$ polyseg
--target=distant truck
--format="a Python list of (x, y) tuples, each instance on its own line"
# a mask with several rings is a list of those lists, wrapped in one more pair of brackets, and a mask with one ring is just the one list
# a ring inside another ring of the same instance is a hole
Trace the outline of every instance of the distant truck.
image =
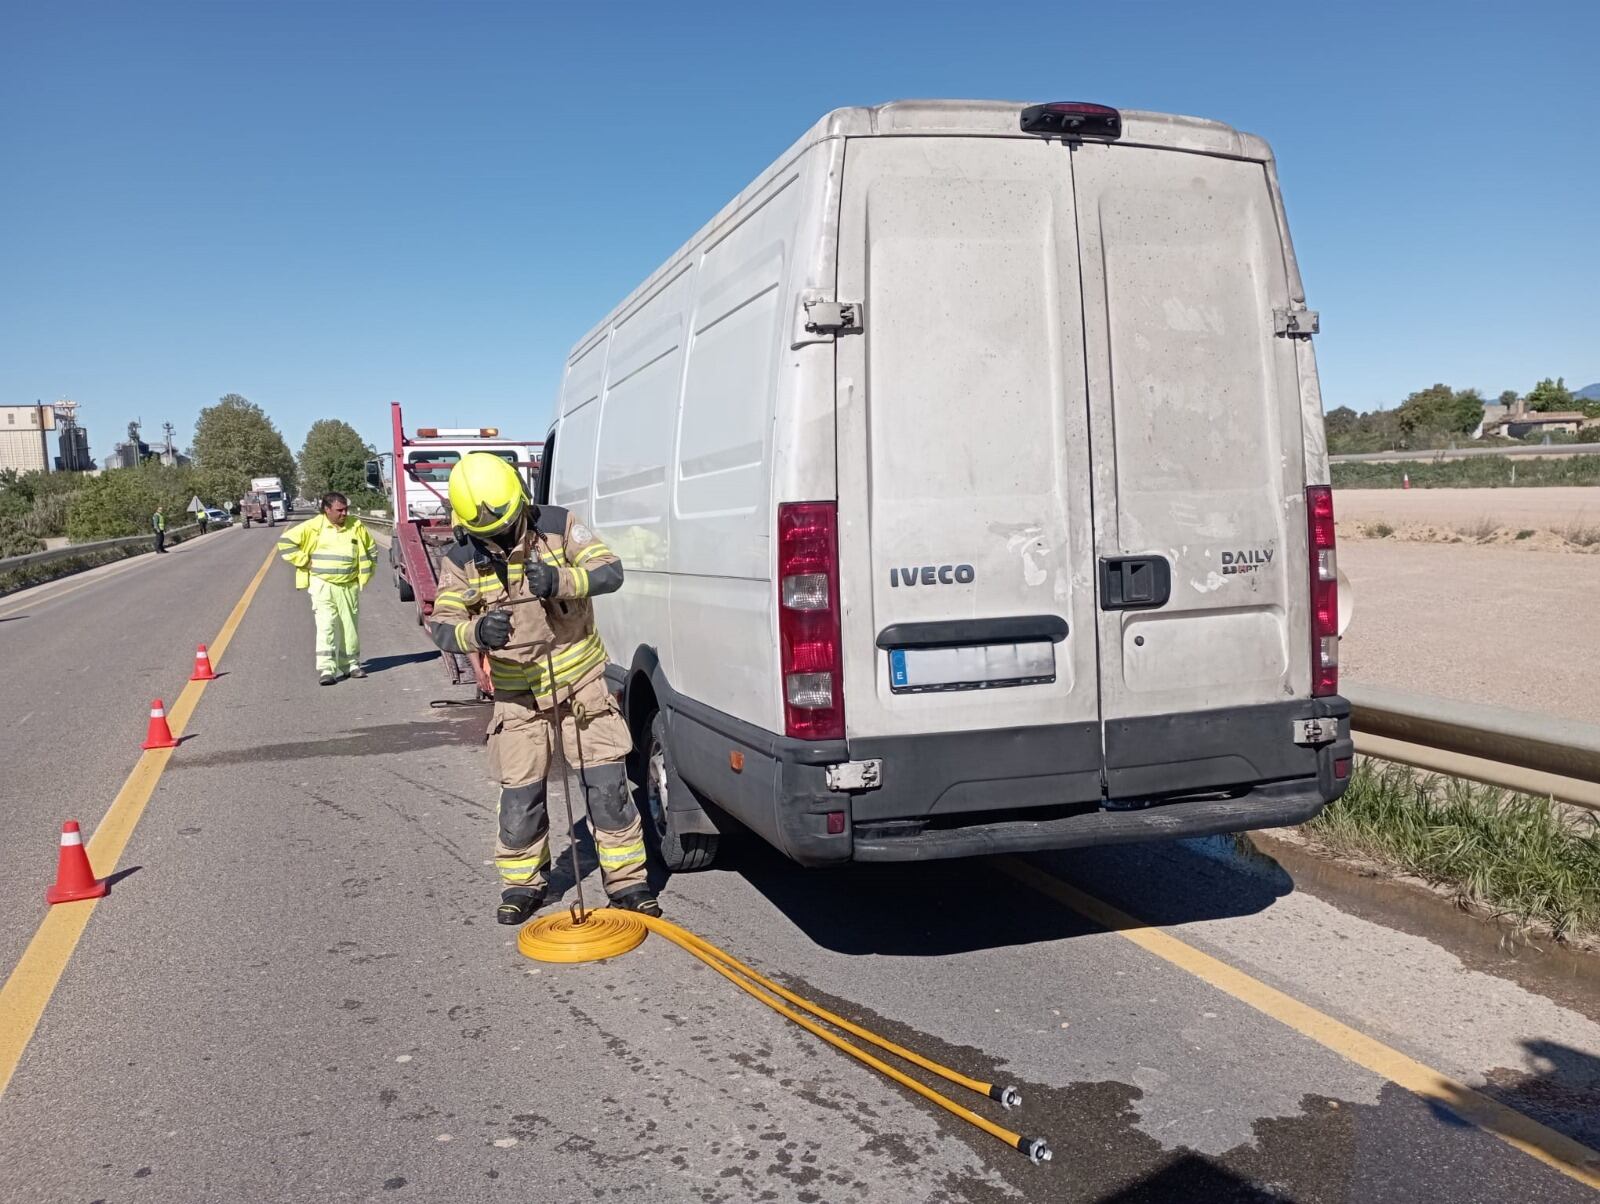
[(263, 495), (271, 507), (273, 520), (286, 520), (288, 514), (289, 500), (280, 478), (276, 476), (265, 476), (251, 479), (250, 488), (252, 492)]
[[(418, 428), (412, 437), (405, 434), (400, 403), (391, 403), (393, 449), (388, 473), (381, 457), (366, 463), (368, 486), (388, 494), (395, 518), (394, 537), (388, 550), (396, 588), (402, 602), (416, 603), (418, 624), (424, 624), (432, 611), (436, 595), (439, 561), (454, 539), (446, 488), (451, 468), (468, 452), (481, 451), (500, 456), (519, 470), (532, 497), (536, 493), (544, 448), (543, 442), (500, 439), (498, 428)], [(487, 677), (465, 656), (446, 653), (444, 659), (453, 684), (475, 683), (489, 693)]]

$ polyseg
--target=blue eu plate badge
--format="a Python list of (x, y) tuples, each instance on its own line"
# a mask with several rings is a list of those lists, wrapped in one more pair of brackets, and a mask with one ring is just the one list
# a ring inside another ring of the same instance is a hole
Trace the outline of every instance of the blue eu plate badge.
[(906, 663), (906, 653), (902, 650), (897, 649), (890, 651), (891, 685), (895, 688), (902, 688), (908, 684), (908, 679)]

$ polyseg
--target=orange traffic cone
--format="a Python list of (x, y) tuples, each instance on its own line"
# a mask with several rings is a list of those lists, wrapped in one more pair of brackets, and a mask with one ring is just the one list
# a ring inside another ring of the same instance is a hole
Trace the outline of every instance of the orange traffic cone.
[(103, 897), (109, 892), (105, 881), (96, 879), (85, 851), (78, 821), (66, 821), (63, 825), (60, 842), (56, 883), (47, 890), (47, 903), (52, 904)]
[(172, 735), (166, 716), (162, 699), (152, 701), (146, 739), (142, 746), (143, 750), (162, 749), (177, 747), (178, 742)]
[(206, 646), (202, 644), (197, 647), (193, 672), (190, 681), (207, 681), (216, 679)]
[(1409, 490), (1411, 486), (1408, 473), (1403, 473), (1402, 489)]

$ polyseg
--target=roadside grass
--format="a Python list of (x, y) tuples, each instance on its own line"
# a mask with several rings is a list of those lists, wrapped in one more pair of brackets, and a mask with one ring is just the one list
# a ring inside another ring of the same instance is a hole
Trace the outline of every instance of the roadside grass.
[(1497, 522), (1490, 516), (1481, 516), (1475, 520), (1457, 525), (1456, 531), (1465, 538), (1481, 542), (1492, 537), (1499, 528)]
[(1384, 520), (1366, 525), (1366, 534), (1370, 537), (1382, 539), (1387, 538), (1394, 534), (1395, 528)]
[(1530, 538), (1537, 532), (1533, 529), (1520, 529), (1516, 534), (1515, 538), (1520, 541)]
[(1426, 775), (1405, 766), (1358, 758), (1347, 793), (1304, 827), (1307, 834), (1334, 852), (1370, 857), (1452, 891), (1459, 898), (1526, 925), (1546, 925), (1557, 938), (1570, 939), (1600, 933), (1600, 816), (1575, 815), (1543, 798), (1521, 795), (1462, 780)]
[(1582, 547), (1590, 547), (1600, 542), (1600, 526), (1574, 521), (1566, 526), (1561, 532), (1562, 537), (1569, 542)]
[(1332, 484), (1337, 488), (1400, 488), (1407, 476), (1413, 488), (1464, 487), (1534, 487), (1552, 485), (1600, 485), (1600, 456), (1582, 455), (1558, 459), (1519, 457), (1485, 457), (1448, 461), (1423, 460), (1406, 462), (1345, 462), (1331, 464)]

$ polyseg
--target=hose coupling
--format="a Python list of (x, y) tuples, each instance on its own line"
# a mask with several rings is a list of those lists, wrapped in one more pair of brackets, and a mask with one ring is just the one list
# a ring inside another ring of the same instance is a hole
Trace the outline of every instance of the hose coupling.
[(1052, 1159), (1052, 1151), (1046, 1142), (1041, 1138), (1024, 1138), (1019, 1139), (1018, 1149), (1026, 1155), (1034, 1165), (1039, 1165)]
[(990, 1085), (988, 1091), (989, 1098), (1000, 1102), (1004, 1108), (1009, 1109), (1020, 1106), (1023, 1101), (1019, 1091), (1013, 1086), (1006, 1086)]

